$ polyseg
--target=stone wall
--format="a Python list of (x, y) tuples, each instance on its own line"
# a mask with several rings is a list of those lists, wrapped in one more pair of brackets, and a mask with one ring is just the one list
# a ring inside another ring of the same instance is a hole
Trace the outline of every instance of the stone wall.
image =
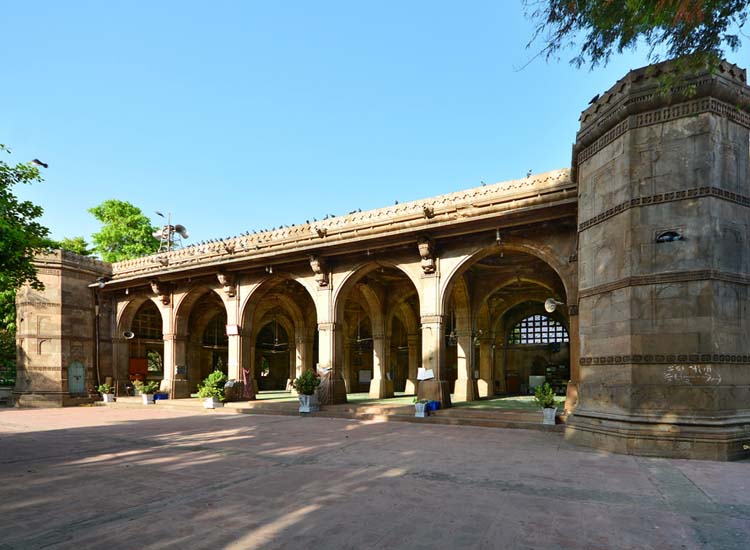
[[(14, 405), (22, 407), (71, 405), (89, 401), (97, 383), (97, 349), (95, 335), (96, 310), (105, 315), (112, 311), (108, 306), (96, 307), (94, 290), (88, 287), (98, 277), (110, 273), (107, 264), (64, 251), (55, 252), (35, 258), (39, 279), (45, 286), (44, 290), (35, 290), (28, 286), (21, 288), (17, 294), (17, 338), (18, 352), (17, 379), (13, 394)], [(106, 374), (111, 357), (109, 324), (107, 320), (100, 323), (99, 348), (100, 370)], [(69, 367), (75, 363), (82, 365), (81, 391), (72, 392)]]

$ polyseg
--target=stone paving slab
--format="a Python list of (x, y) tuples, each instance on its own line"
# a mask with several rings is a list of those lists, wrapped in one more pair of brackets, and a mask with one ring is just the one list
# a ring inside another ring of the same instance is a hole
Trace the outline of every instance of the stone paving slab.
[(298, 547), (322, 549), (551, 548), (588, 549), (745, 549), (750, 547), (750, 462), (721, 463), (641, 458), (572, 447), (556, 432), (263, 415), (207, 414), (151, 407), (135, 408), (86, 407), (70, 409), (0, 410), (0, 549), (72, 548), (219, 549), (282, 549)]

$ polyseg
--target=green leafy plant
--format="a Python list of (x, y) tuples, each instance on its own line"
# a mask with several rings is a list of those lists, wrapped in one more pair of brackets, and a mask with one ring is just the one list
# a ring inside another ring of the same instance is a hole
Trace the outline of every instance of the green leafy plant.
[(320, 379), (314, 371), (310, 370), (306, 370), (293, 381), (293, 388), (299, 393), (305, 395), (313, 395), (316, 389), (320, 384)]
[(553, 408), (556, 406), (554, 389), (546, 382), (542, 385), (538, 386), (534, 389), (534, 400), (536, 404), (542, 408)]
[(224, 387), (228, 378), (221, 372), (217, 370), (211, 373), (202, 383), (198, 385), (198, 396), (201, 398), (212, 398), (217, 399), (222, 402), (226, 400)]
[(143, 382), (141, 381), (135, 381), (133, 384), (136, 390), (142, 394), (153, 394), (157, 390), (159, 386), (158, 382), (154, 381)]
[(100, 394), (111, 394), (112, 392), (112, 386), (109, 384), (104, 383), (106, 384), (103, 384), (99, 385), (97, 389)]
[(419, 399), (419, 398), (415, 396), (413, 400), (413, 403), (416, 404), (424, 404), (428, 403), (429, 400), (425, 399)]

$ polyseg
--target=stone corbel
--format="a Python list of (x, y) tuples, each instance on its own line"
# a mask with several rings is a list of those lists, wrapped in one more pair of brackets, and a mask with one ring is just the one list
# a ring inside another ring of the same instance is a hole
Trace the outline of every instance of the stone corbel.
[(154, 294), (158, 295), (162, 304), (167, 305), (170, 303), (170, 290), (167, 284), (164, 283), (157, 280), (151, 280), (150, 283), (152, 291)]
[(328, 286), (328, 275), (326, 269), (325, 259), (317, 255), (310, 255), (309, 260), (310, 266), (314, 274), (315, 281), (319, 284), (317, 285), (322, 288)]
[(421, 268), (425, 274), (431, 274), (435, 272), (436, 268), (434, 254), (434, 243), (426, 237), (420, 237), (417, 243), (419, 252), (421, 259)]
[(230, 298), (236, 295), (235, 274), (229, 274), (223, 271), (219, 271), (217, 274), (217, 278), (220, 284), (222, 285), (224, 293)]

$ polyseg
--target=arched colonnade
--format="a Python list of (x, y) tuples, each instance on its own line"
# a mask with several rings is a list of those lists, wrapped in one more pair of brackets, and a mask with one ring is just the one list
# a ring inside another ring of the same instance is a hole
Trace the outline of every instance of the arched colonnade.
[[(331, 373), (329, 393), (332, 402), (345, 402), (347, 393), (367, 391), (373, 397), (391, 397), (396, 390), (450, 403), (450, 398), (463, 401), (508, 391), (507, 337), (511, 320), (521, 312), (539, 311), (545, 299), (552, 297), (564, 304), (577, 304), (576, 264), (569, 259), (569, 247), (553, 242), (516, 238), (479, 246), (475, 243), (455, 243), (437, 250), (428, 239), (419, 241), (419, 255), (398, 252), (330, 261), (311, 255), (309, 263), (233, 272), (218, 269), (215, 273), (182, 280), (150, 280), (149, 285), (116, 294), (115, 359), (116, 379), (125, 380), (134, 355), (143, 354), (144, 345), (161, 353), (161, 387), (176, 397), (187, 397), (212, 368), (222, 368), (230, 379), (243, 380), (243, 370), (248, 372), (256, 389), (288, 389), (290, 380), (307, 368)], [(574, 379), (578, 344), (575, 306), (563, 308), (554, 314), (570, 336), (569, 362)], [(161, 343), (149, 335), (138, 334), (139, 319), (161, 320)], [(129, 331), (136, 337), (129, 340), (123, 335)]]

